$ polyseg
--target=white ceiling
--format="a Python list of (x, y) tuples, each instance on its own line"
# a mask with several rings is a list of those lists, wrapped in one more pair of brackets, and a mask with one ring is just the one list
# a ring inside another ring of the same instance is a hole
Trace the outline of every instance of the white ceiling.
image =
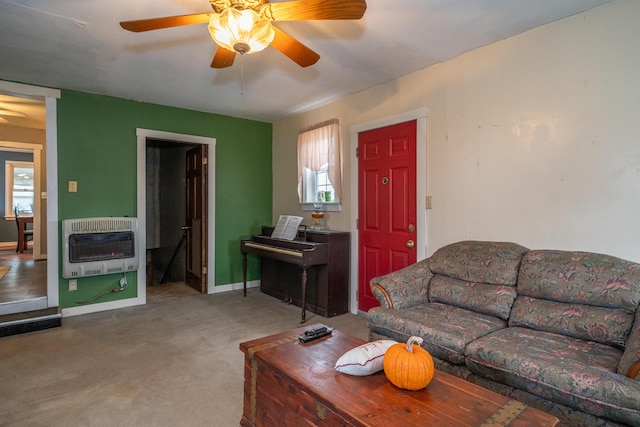
[[(64, 89), (69, 89), (270, 122), (276, 121), (452, 58), (463, 53), (611, 1), (605, 0), (367, 0), (367, 11), (360, 21), (307, 21), (277, 23), (277, 26), (320, 54), (320, 61), (307, 68), (301, 68), (272, 47), (255, 54), (237, 58), (233, 66), (226, 69), (211, 69), (210, 64), (216, 49), (205, 24), (140, 33), (125, 32), (119, 25), (120, 21), (212, 11), (207, 0), (0, 0), (0, 79)], [(7, 99), (0, 98), (0, 109), (20, 108), (17, 104), (7, 105)], [(15, 123), (16, 118), (0, 116)]]

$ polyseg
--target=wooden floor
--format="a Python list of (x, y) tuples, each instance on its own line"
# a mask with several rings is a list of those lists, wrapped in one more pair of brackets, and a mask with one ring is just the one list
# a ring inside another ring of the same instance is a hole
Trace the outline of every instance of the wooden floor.
[(11, 268), (7, 273), (0, 281), (0, 303), (13, 301), (17, 301), (47, 296), (47, 282), (46, 278), (47, 260), (33, 261), (32, 249), (29, 249), (22, 254), (15, 252), (15, 249), (5, 250), (0, 250), (0, 265), (5, 266), (11, 266)]

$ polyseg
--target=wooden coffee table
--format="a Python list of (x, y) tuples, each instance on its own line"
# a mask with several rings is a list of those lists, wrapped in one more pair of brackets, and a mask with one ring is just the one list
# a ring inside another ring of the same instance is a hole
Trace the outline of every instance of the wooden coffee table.
[(417, 391), (402, 390), (392, 385), (382, 372), (364, 377), (345, 375), (334, 370), (336, 360), (347, 351), (366, 342), (336, 330), (329, 336), (304, 344), (297, 339), (305, 330), (324, 325), (316, 324), (243, 343), (239, 347), (245, 354), (244, 405), (240, 426), (366, 426), (371, 427), (410, 426), (556, 426), (558, 419), (548, 414), (443, 372), (436, 371), (434, 378), (425, 390)]

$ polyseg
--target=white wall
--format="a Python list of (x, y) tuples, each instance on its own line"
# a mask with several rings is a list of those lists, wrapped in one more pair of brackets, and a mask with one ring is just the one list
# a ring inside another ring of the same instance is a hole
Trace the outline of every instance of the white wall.
[(640, 262), (640, 52), (639, 0), (618, 0), (617, 1), (511, 38), (300, 115), (275, 123), (273, 132), (274, 186), (273, 215), (302, 213), (297, 203), (296, 188), (296, 136), (300, 128), (334, 117), (342, 117), (344, 172), (344, 203), (342, 213), (328, 213), (329, 227), (349, 231), (352, 205), (349, 130), (351, 126), (421, 108), (427, 108), (427, 193), (433, 197), (433, 209), (427, 212), (427, 256), (445, 244), (465, 239), (514, 241), (530, 248), (576, 249), (605, 253)]

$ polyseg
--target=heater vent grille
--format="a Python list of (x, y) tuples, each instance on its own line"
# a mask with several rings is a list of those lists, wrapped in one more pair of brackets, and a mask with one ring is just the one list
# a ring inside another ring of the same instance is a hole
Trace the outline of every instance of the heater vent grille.
[(138, 228), (137, 218), (125, 217), (104, 217), (98, 218), (71, 219), (62, 221), (65, 247), (63, 253), (63, 278), (71, 278), (120, 273), (138, 270), (138, 257), (136, 248)]
[(70, 233), (99, 233), (119, 231), (129, 231), (133, 229), (135, 223), (137, 223), (137, 219), (128, 217), (120, 218), (113, 218), (110, 217), (106, 218), (95, 218), (70, 220)]

